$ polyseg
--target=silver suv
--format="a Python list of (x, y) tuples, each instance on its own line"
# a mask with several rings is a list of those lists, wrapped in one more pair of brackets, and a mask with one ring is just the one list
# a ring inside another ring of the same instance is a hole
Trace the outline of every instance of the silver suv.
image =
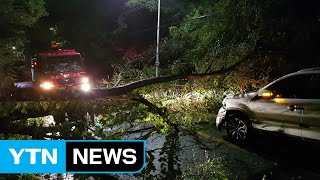
[(318, 68), (305, 69), (294, 73), (286, 75), (274, 81), (258, 91), (258, 92), (236, 95), (228, 95), (222, 102), (223, 106), (219, 110), (216, 120), (216, 125), (220, 131), (222, 127), (225, 127), (227, 134), (232, 140), (241, 141), (246, 140), (250, 134), (253, 128), (258, 129), (278, 132), (299, 137), (320, 140), (320, 67)]

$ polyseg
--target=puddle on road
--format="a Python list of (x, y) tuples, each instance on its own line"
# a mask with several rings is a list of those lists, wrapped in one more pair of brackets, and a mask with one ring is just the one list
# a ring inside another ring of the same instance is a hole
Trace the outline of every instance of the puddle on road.
[[(221, 160), (227, 170), (230, 171), (229, 178), (246, 179), (263, 175), (263, 173), (273, 167), (273, 162), (264, 159), (258, 155), (227, 146), (220, 142), (217, 142), (199, 137), (195, 134), (190, 134), (183, 130), (176, 130), (166, 134), (159, 134), (161, 133), (151, 134), (145, 139), (147, 142), (147, 163), (144, 169), (141, 173), (134, 175), (120, 175), (115, 177), (122, 179), (175, 179), (181, 177), (182, 172), (187, 170), (189, 168), (193, 168), (198, 164), (206, 162), (210, 159), (217, 159)], [(144, 132), (132, 133), (123, 139), (132, 139), (142, 135), (148, 134), (148, 130)]]
[[(124, 128), (130, 132), (129, 134), (123, 137), (123, 139), (142, 139), (147, 141), (147, 162), (142, 172), (132, 175), (84, 175), (80, 175), (68, 176), (68, 179), (109, 179), (133, 180), (136, 179), (161, 179), (165, 180), (170, 179), (180, 179), (183, 172), (191, 168), (195, 168), (199, 164), (207, 162), (213, 159), (219, 159), (225, 167), (231, 174), (228, 175), (229, 179), (252, 179), (258, 177), (262, 179), (263, 172), (267, 171), (273, 167), (273, 162), (264, 159), (257, 155), (238, 148), (233, 148), (225, 144), (221, 143), (221, 141), (216, 141), (201, 137), (193, 133), (188, 132), (184, 130), (175, 130), (166, 134), (158, 133), (154, 133), (153, 125), (149, 123), (139, 123), (141, 124), (128, 125), (128, 124), (108, 130), (109, 133), (118, 128)], [(51, 180), (56, 178), (47, 178)]]

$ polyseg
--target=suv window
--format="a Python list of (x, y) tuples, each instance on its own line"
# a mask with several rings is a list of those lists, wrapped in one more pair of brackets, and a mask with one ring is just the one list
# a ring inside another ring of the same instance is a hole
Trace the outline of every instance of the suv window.
[(296, 75), (288, 77), (277, 82), (268, 87), (267, 90), (270, 90), (280, 95), (280, 97), (284, 98), (288, 98), (309, 99), (320, 99), (320, 93), (318, 93), (320, 84), (320, 74), (302, 74), (300, 75)]
[(309, 93), (310, 98), (315, 99), (320, 99), (320, 74), (314, 74), (308, 84)]

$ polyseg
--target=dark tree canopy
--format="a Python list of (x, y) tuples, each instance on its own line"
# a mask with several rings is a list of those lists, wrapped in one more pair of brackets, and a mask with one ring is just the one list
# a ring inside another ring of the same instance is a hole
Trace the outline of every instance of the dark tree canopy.
[(15, 78), (14, 79), (22, 78), (18, 76), (25, 76), (20, 72), (24, 70), (25, 63), (24, 65), (26, 51), (25, 51), (29, 38), (27, 33), (36, 22), (42, 17), (47, 15), (45, 7), (45, 0), (28, 0), (24, 1), (16, 0), (2, 0), (0, 4), (0, 70), (0, 87), (13, 82), (9, 79)]
[[(271, 1), (256, 1), (246, 0), (242, 1), (232, 0), (210, 1), (211, 0), (189, 1), (180, 0), (174, 2), (180, 2), (189, 11), (182, 21), (170, 27), (170, 35), (165, 42), (162, 58), (166, 62), (177, 65), (191, 62), (195, 64), (198, 71), (202, 72), (209, 68), (216, 68), (229, 62), (233, 62), (243, 55), (254, 51), (256, 55), (269, 59), (268, 61), (284, 61), (292, 65), (286, 69), (288, 70), (320, 65), (316, 62), (319, 57), (319, 41), (320, 37), (317, 32), (320, 28), (320, 24), (318, 20), (320, 13), (319, 6), (319, 2), (314, 0), (306, 2), (284, 0), (280, 1), (273, 0)], [(137, 6), (148, 2), (144, 0), (130, 0), (128, 4), (132, 6)], [(166, 14), (165, 8), (171, 10), (175, 7), (169, 5), (171, 1), (167, 1), (162, 4), (164, 17)], [(156, 4), (150, 4), (150, 11), (156, 11)], [(179, 10), (174, 11), (179, 15)]]

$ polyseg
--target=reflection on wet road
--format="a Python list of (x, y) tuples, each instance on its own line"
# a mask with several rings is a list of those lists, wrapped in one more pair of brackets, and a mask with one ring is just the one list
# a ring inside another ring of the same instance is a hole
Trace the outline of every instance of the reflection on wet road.
[(173, 131), (167, 134), (155, 133), (149, 133), (150, 129), (143, 132), (138, 132), (132, 133), (123, 139), (134, 139), (140, 136), (144, 136), (147, 142), (147, 163), (144, 170), (138, 174), (133, 176), (121, 175), (116, 177), (120, 179), (172, 179), (179, 178), (183, 172), (189, 168), (193, 168), (198, 164), (203, 163), (211, 159), (218, 159), (223, 162), (231, 173), (229, 177), (233, 179), (235, 176), (239, 179), (258, 178), (262, 178), (264, 174), (274, 167), (274, 163), (255, 154), (242, 149), (225, 141), (221, 138), (211, 139), (213, 138), (204, 137), (196, 133), (193, 133), (183, 129)]

